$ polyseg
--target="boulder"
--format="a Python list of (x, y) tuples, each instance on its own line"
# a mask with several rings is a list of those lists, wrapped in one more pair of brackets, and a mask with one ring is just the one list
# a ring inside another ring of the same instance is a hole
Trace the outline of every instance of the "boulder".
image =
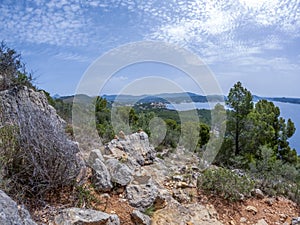
[(130, 205), (136, 208), (143, 210), (147, 208), (153, 204), (156, 199), (158, 195), (158, 190), (156, 186), (152, 183), (148, 183), (146, 184), (131, 184), (126, 187), (126, 197), (128, 200)]
[(108, 159), (106, 162), (106, 166), (110, 174), (112, 182), (118, 184), (122, 186), (126, 186), (132, 179), (133, 175), (133, 171), (129, 169), (129, 167), (125, 164), (116, 159)]
[(141, 131), (143, 132), (137, 132), (126, 136), (125, 134), (123, 138), (115, 139), (114, 139), (107, 145), (106, 146), (106, 152), (110, 154), (114, 154), (118, 155), (118, 151), (122, 151), (126, 153), (128, 157), (134, 159), (139, 165), (144, 166), (142, 165), (152, 164), (154, 159), (155, 159), (155, 152), (154, 147), (150, 145), (148, 136), (145, 132)]
[(93, 172), (92, 181), (95, 186), (96, 190), (105, 192), (110, 190), (114, 187), (113, 186), (111, 182), (111, 177), (109, 172), (107, 168), (103, 162), (98, 158), (97, 157), (91, 167)]
[(144, 214), (138, 210), (134, 210), (131, 215), (131, 219), (134, 224), (137, 225), (151, 225), (151, 218), (147, 215)]
[(54, 221), (56, 225), (80, 225), (96, 224), (111, 225), (119, 225), (120, 223), (118, 216), (114, 214), (109, 214), (99, 211), (88, 209), (73, 208), (69, 208), (64, 210), (59, 214), (59, 215), (55, 217)]
[(36, 225), (36, 223), (32, 220), (30, 215), (28, 211), (22, 206), (18, 206), (16, 202), (15, 202), (7, 195), (1, 190), (0, 191), (0, 224), (7, 225), (11, 224), (12, 225)]

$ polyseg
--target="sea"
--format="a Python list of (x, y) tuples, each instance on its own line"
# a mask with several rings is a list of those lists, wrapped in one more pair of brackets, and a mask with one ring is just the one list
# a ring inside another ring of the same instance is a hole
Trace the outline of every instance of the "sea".
[[(296, 131), (294, 135), (288, 140), (290, 144), (290, 147), (296, 149), (296, 150), (299, 156), (300, 154), (300, 104), (285, 103), (281, 102), (276, 102), (274, 101), (273, 103), (280, 108), (280, 116), (287, 120), (290, 118), (294, 123), (296, 128)], [(168, 104), (165, 106), (169, 109), (174, 109), (178, 111), (182, 111), (194, 109), (211, 109), (216, 105), (213, 103), (211, 104), (199, 102), (190, 102), (190, 103)]]

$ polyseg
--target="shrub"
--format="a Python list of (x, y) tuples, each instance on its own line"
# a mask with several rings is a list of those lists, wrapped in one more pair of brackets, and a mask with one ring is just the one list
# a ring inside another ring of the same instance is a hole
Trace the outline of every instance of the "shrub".
[(13, 168), (10, 168), (3, 166), (5, 165), (11, 165), (12, 167), (12, 161), (18, 150), (17, 133), (18, 129), (17, 127), (9, 124), (7, 124), (0, 127), (0, 170), (2, 173), (2, 175), (6, 173), (10, 170)]
[(145, 209), (144, 214), (150, 216), (148, 217), (152, 217), (154, 215), (155, 211), (155, 207), (153, 205), (149, 206), (149, 207)]
[(94, 188), (89, 185), (83, 186), (85, 185), (81, 185), (76, 187), (77, 198), (76, 207), (83, 208), (83, 207), (88, 208), (93, 208), (93, 204), (96, 203), (100, 203), (100, 202), (96, 197), (94, 193)]
[(277, 159), (272, 149), (265, 146), (260, 147), (261, 154), (261, 158), (250, 165), (250, 171), (251, 175), (255, 178), (256, 182), (255, 184), (257, 188), (261, 189), (266, 194), (271, 196), (275, 196), (282, 195), (291, 199), (297, 202), (300, 202), (299, 190), (300, 184), (300, 177), (299, 172), (295, 166), (289, 163), (285, 163), (281, 160)]
[(75, 143), (68, 140), (62, 128), (57, 127), (49, 117), (38, 110), (31, 110), (25, 113), (19, 118), (18, 125), (3, 125), (0, 129), (0, 155), (1, 171), (3, 179), (12, 195), (18, 195), (21, 193), (32, 196), (40, 196), (49, 191), (65, 186), (71, 186), (75, 184), (77, 175), (79, 174), (80, 166), (76, 154), (79, 150)]
[(209, 169), (205, 170), (201, 177), (199, 182), (198, 187), (213, 194), (222, 196), (224, 198), (229, 200), (234, 201), (240, 200), (243, 196), (250, 196), (252, 190), (255, 184), (246, 176), (239, 176), (234, 172), (230, 170), (223, 168), (218, 168), (216, 169)]
[(31, 74), (27, 74), (25, 66), (21, 61), (21, 56), (13, 49), (8, 48), (3, 41), (0, 44), (0, 90), (5, 90), (10, 88), (14, 86), (25, 86), (33, 88), (32, 82), (32, 78)]

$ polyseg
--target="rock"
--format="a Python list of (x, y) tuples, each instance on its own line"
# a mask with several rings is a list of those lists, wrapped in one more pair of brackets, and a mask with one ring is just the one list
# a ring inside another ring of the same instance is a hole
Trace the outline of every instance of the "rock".
[(0, 191), (0, 224), (25, 225), (36, 225), (36, 223), (32, 220), (30, 215), (28, 211), (22, 206), (18, 206), (16, 202), (15, 202), (7, 195), (1, 190)]
[(240, 219), (240, 223), (246, 223), (247, 221), (248, 220), (244, 217), (241, 217)]
[(129, 169), (129, 167), (123, 163), (116, 159), (108, 159), (106, 162), (106, 166), (111, 176), (111, 181), (114, 183), (116, 183), (122, 186), (126, 186), (129, 182), (130, 183), (133, 177), (133, 171)]
[(163, 209), (154, 212), (154, 214), (152, 217), (152, 225), (167, 225), (171, 224), (182, 225), (190, 224), (201, 225), (222, 225), (222, 223), (215, 218), (212, 218), (209, 213), (208, 209), (204, 206), (199, 204), (194, 204), (182, 205), (175, 202), (171, 202), (173, 203), (168, 204), (168, 206)]
[(105, 192), (110, 190), (114, 187), (113, 186), (111, 182), (111, 177), (109, 172), (107, 168), (103, 162), (98, 158), (97, 157), (91, 167), (93, 172), (92, 181), (95, 186), (96, 190)]
[(126, 136), (125, 134), (120, 136), (120, 133), (119, 135), (120, 139), (113, 139), (110, 143), (106, 145), (106, 151), (110, 154), (116, 155), (120, 155), (121, 154), (117, 151), (122, 151), (126, 153), (127, 154), (129, 159), (131, 158), (135, 160), (140, 166), (151, 164), (155, 158), (155, 152), (154, 147), (150, 145), (148, 136), (145, 132), (141, 131), (142, 132), (137, 132)]
[(185, 188), (192, 187), (192, 186), (185, 182), (178, 182), (176, 186), (178, 187), (176, 188)]
[(136, 208), (138, 208), (142, 210), (147, 208), (153, 204), (156, 199), (158, 195), (158, 190), (156, 186), (152, 183), (150, 182), (146, 184), (134, 185), (136, 184), (131, 184), (126, 187), (126, 197), (128, 200), (130, 205)]
[(91, 151), (89, 156), (88, 163), (90, 166), (94, 164), (95, 160), (98, 159), (102, 161), (103, 163), (104, 161), (104, 159), (100, 150), (99, 149), (95, 149)]
[(265, 204), (266, 203), (270, 206), (272, 206), (274, 204), (275, 200), (274, 198), (268, 198), (265, 200)]
[(251, 213), (256, 214), (258, 212), (257, 208), (256, 208), (253, 206), (247, 206), (246, 209), (248, 212), (253, 212)]
[(56, 216), (54, 220), (56, 225), (80, 225), (96, 224), (111, 225), (119, 225), (120, 223), (118, 216), (114, 214), (109, 214), (99, 211), (88, 209), (73, 208), (69, 208), (64, 210), (57, 216)]
[(265, 197), (263, 193), (260, 189), (256, 189), (253, 191), (253, 195), (260, 199), (263, 199)]
[(268, 224), (264, 219), (260, 219), (255, 225), (268, 225)]
[(155, 210), (163, 209), (165, 206), (166, 208), (167, 202), (166, 196), (165, 196), (161, 193), (159, 192), (154, 202), (153, 201), (153, 206)]
[(219, 216), (216, 210), (213, 205), (209, 205), (206, 207), (208, 212), (210, 216), (210, 218), (220, 219), (219, 218)]
[(182, 175), (175, 175), (171, 178), (175, 181), (184, 181), (184, 179)]
[(296, 225), (300, 224), (300, 217), (295, 217), (297, 218), (292, 218), (292, 225)]
[(184, 190), (180, 189), (174, 189), (173, 192), (172, 197), (178, 201), (180, 203), (188, 203), (192, 200), (191, 199), (188, 194), (188, 192), (187, 194)]
[(148, 216), (144, 214), (137, 210), (134, 210), (131, 215), (131, 219), (134, 224), (137, 225), (151, 225), (151, 218)]

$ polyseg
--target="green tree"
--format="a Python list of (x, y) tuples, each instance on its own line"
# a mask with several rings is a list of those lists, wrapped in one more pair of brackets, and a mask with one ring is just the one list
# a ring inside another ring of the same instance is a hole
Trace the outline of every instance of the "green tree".
[(234, 138), (234, 149), (235, 155), (239, 155), (241, 151), (241, 141), (243, 133), (245, 130), (245, 123), (247, 115), (250, 113), (253, 108), (253, 104), (252, 97), (252, 93), (242, 86), (241, 82), (237, 82), (230, 90), (226, 103), (232, 110), (229, 114), (228, 118), (229, 118), (227, 127), (228, 125), (230, 135)]
[(261, 100), (255, 104), (255, 109), (248, 116), (248, 133), (247, 135), (248, 143), (245, 149), (252, 154), (257, 158), (259, 158), (257, 152), (257, 146), (267, 146), (272, 149), (279, 159), (283, 160), (284, 162), (295, 163), (297, 162), (297, 155), (296, 151), (290, 148), (289, 144), (288, 139), (292, 137), (295, 131), (294, 123), (289, 118), (287, 122), (280, 115), (280, 109), (273, 104), (275, 103), (265, 100)]
[(109, 108), (108, 109), (108, 104), (107, 100), (98, 96), (95, 100), (95, 111), (96, 123), (96, 127), (100, 137), (102, 138), (103, 142), (107, 142), (111, 140), (114, 136), (115, 133), (111, 124), (111, 112)]

